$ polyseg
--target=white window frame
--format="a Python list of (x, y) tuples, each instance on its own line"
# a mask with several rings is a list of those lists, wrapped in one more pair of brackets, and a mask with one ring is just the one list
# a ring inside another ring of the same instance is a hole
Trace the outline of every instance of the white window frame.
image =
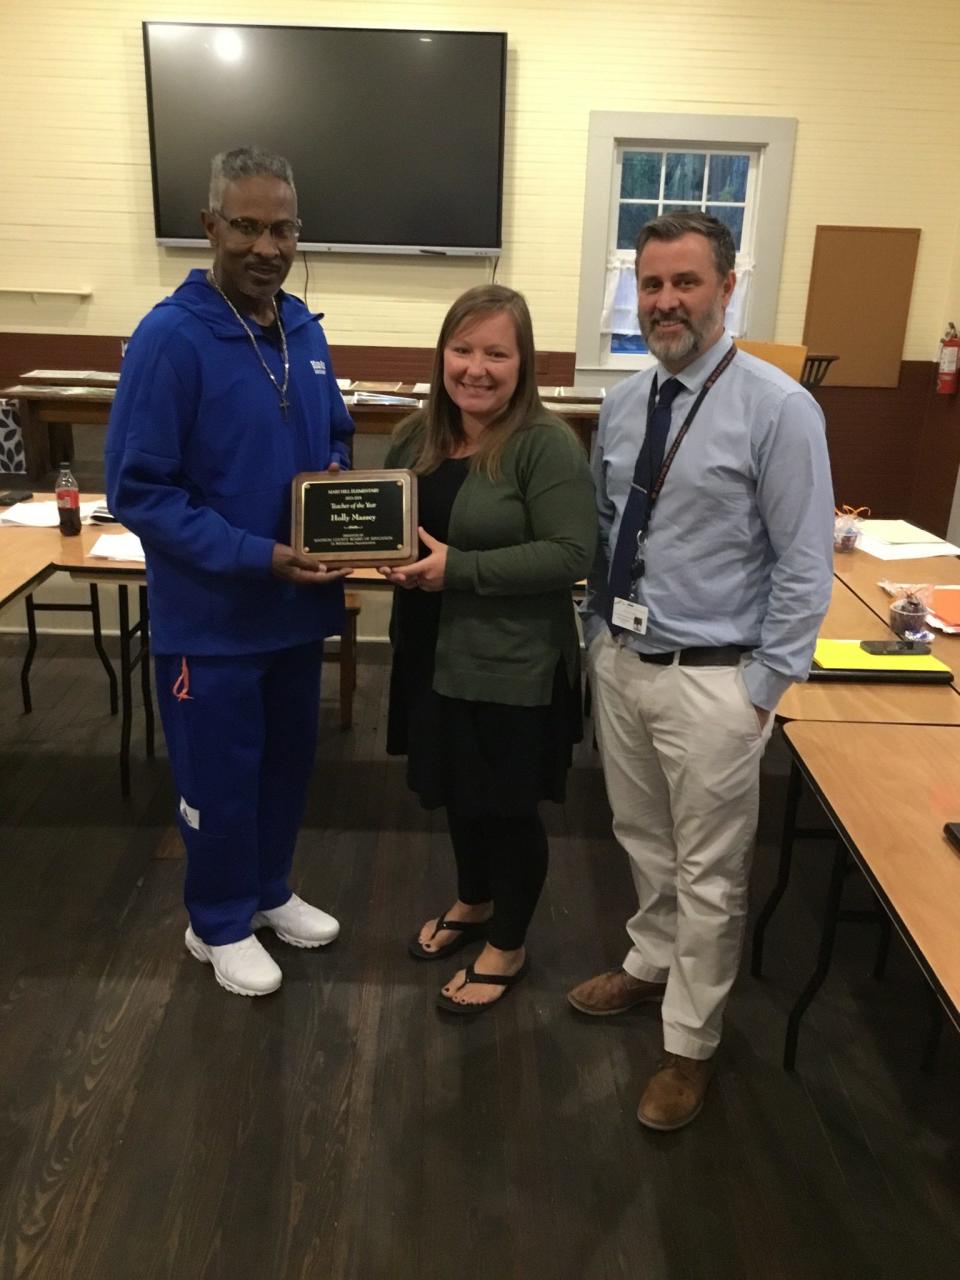
[[(737, 270), (744, 261), (751, 265), (754, 260), (754, 237), (762, 153), (759, 148), (669, 144), (659, 141), (643, 145), (642, 150), (664, 157), (668, 154), (695, 154), (709, 157), (726, 154), (747, 155), (749, 166), (744, 201), (733, 203), (744, 210), (740, 248), (737, 252)], [(666, 168), (661, 158), (660, 188), (656, 198), (632, 201), (621, 197), (623, 155), (640, 149), (633, 144), (620, 142), (616, 147), (616, 159), (613, 167), (608, 230), (608, 262), (615, 259), (632, 270), (635, 255), (633, 248), (625, 249), (617, 245), (621, 205), (634, 203), (651, 206), (655, 213), (663, 206)], [(604, 367), (633, 372), (645, 357), (636, 352), (616, 353), (612, 351), (612, 334), (602, 331), (599, 358)], [(685, 202), (689, 206), (703, 204), (704, 200), (692, 200)], [(708, 174), (705, 169), (705, 187)]]
[(590, 112), (576, 348), (577, 384), (606, 384), (653, 362), (650, 356), (638, 353), (610, 354), (609, 336), (600, 332), (608, 254), (615, 243), (621, 157), (624, 150), (723, 150), (755, 153), (758, 157), (755, 181), (760, 184), (752, 237), (754, 266), (749, 303), (749, 337), (759, 340), (772, 340), (774, 335), (797, 122), (791, 118), (668, 114), (637, 112)]

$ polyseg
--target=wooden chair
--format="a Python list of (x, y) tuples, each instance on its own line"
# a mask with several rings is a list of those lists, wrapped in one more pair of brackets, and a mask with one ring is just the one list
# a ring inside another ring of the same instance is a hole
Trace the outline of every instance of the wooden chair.
[(782, 344), (736, 339), (737, 348), (768, 362), (780, 369), (800, 383), (807, 357), (807, 347), (803, 345)]
[(340, 667), (339, 695), (340, 707), (340, 726), (343, 731), (352, 727), (353, 697), (357, 682), (357, 619), (361, 609), (361, 601), (359, 593), (347, 591), (345, 595), (346, 619), (344, 630), (340, 637), (339, 651), (335, 653), (324, 652), (324, 663), (338, 663)]

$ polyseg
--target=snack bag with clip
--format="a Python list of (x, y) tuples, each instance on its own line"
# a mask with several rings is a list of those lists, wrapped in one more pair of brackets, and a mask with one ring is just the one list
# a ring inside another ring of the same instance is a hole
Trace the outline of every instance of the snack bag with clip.
[(842, 509), (836, 509), (835, 516), (833, 542), (834, 550), (842, 552), (851, 551), (856, 548), (860, 530), (861, 519), (870, 515), (870, 509), (866, 507), (853, 508), (845, 505)]

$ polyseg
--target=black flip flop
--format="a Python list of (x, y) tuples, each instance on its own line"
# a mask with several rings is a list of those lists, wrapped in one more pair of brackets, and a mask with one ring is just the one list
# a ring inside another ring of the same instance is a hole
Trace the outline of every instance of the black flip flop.
[(479, 1004), (465, 1004), (457, 1002), (440, 992), (436, 1000), (437, 1007), (443, 1011), (457, 1015), (472, 1015), (481, 1013), (498, 1005), (510, 990), (526, 976), (530, 968), (529, 957), (526, 957), (520, 969), (513, 975), (497, 975), (477, 973), (472, 963), (466, 968), (464, 986), (470, 983), (481, 983), (499, 986), (504, 988), (503, 994), (495, 1000)]
[(454, 931), (459, 935), (450, 942), (435, 950), (426, 950), (419, 941), (419, 933), (413, 936), (408, 945), (408, 952), (415, 959), (432, 961), (444, 958), (454, 953), (472, 942), (486, 937), (488, 922), (447, 921), (441, 915), (431, 936), (431, 940), (442, 930)]

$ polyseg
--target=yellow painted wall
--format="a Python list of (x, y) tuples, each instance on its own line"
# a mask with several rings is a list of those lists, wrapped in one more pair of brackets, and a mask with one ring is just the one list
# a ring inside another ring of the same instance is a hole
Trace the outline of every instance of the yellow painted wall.
[[(522, 0), (518, 3), (273, 0), (0, 0), (0, 286), (93, 288), (92, 300), (30, 300), (0, 293), (0, 330), (128, 334), (139, 317), (201, 259), (196, 252), (162, 250), (154, 244), (140, 26), (141, 19), (502, 29), (510, 33), (504, 253), (497, 278), (525, 290), (531, 301), (541, 348), (574, 350), (584, 170), (589, 110), (638, 110), (795, 116), (799, 129), (776, 338), (796, 342), (801, 334), (816, 223), (920, 226), (923, 230), (905, 357), (932, 360), (944, 321), (958, 309), (956, 248), (960, 240), (960, 149), (956, 115), (960, 82), (960, 26), (940, 0), (796, 0), (786, 7), (769, 0), (677, 0), (662, 6), (631, 0)], [(484, 263), (351, 256), (315, 258), (310, 301), (327, 312), (327, 332), (334, 343), (431, 346), (446, 304), (458, 291), (487, 277)]]

